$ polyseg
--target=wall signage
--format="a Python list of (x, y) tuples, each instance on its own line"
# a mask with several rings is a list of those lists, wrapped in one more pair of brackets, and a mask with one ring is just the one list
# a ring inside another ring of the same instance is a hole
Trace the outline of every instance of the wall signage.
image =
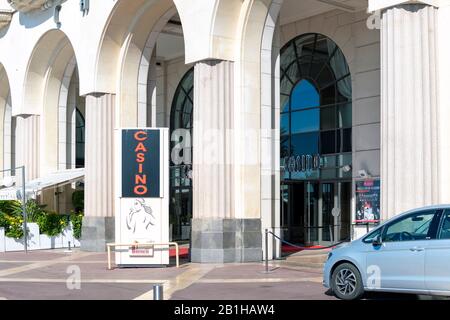
[(321, 168), (321, 157), (319, 154), (313, 155), (301, 155), (286, 157), (283, 159), (283, 163), (282, 165), (285, 169), (285, 171), (290, 173), (301, 172), (313, 171), (317, 170)]
[(157, 130), (122, 130), (122, 197), (131, 198), (135, 197), (152, 198), (160, 196), (160, 132)]
[(152, 243), (167, 243), (169, 239), (169, 156), (169, 134), (168, 129), (133, 128), (116, 130), (116, 157), (117, 161), (116, 166), (116, 206), (116, 243), (125, 243), (135, 244), (127, 248), (123, 247), (116, 251), (116, 264), (120, 266), (165, 265), (169, 264), (169, 251), (167, 247), (157, 245), (153, 246)]
[(356, 181), (356, 215), (355, 222), (356, 224), (379, 223), (380, 221), (380, 179), (372, 179), (366, 180)]

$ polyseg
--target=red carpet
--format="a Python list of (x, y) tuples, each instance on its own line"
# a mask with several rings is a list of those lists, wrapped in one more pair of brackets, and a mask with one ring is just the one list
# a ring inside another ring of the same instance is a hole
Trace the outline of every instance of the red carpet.
[[(296, 247), (284, 244), (282, 246), (282, 252), (290, 253), (293, 252), (299, 252), (305, 250)], [(311, 246), (305, 246), (305, 248), (312, 249), (319, 248), (323, 248), (323, 246), (318, 245), (315, 245)]]
[[(305, 250), (293, 246), (287, 245), (282, 245), (282, 252), (288, 253), (299, 252)], [(179, 253), (180, 257), (187, 258), (189, 254), (189, 248), (187, 247), (180, 247), (179, 249)], [(176, 252), (175, 248), (170, 248), (169, 253), (170, 257), (175, 257), (176, 253)], [(315, 245), (313, 246), (304, 246), (307, 248), (323, 248), (323, 246)]]
[[(187, 247), (180, 247), (179, 250), (179, 256), (185, 258), (183, 257), (188, 257), (189, 253), (189, 248)], [(170, 248), (169, 252), (169, 256), (171, 257), (175, 257), (176, 256), (176, 252), (175, 248)]]

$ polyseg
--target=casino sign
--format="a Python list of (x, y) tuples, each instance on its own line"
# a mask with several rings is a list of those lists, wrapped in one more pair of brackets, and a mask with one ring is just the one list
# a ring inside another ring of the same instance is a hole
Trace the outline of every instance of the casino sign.
[(284, 157), (281, 164), (285, 171), (290, 173), (301, 172), (306, 172), (319, 170), (322, 166), (322, 159), (319, 154), (311, 155), (296, 155), (288, 157)]

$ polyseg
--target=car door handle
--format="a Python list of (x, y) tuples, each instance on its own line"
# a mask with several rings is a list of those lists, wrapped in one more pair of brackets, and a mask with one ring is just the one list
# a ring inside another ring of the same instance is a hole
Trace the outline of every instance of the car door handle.
[(424, 251), (424, 248), (418, 247), (414, 247), (409, 249), (411, 250), (409, 251), (418, 252)]

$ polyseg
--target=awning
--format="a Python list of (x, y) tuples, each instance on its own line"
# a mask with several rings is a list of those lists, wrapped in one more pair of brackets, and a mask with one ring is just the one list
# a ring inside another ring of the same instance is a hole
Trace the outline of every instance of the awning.
[[(84, 179), (85, 170), (83, 168), (77, 169), (64, 170), (49, 174), (49, 175), (30, 181), (26, 183), (26, 192), (27, 198), (35, 198), (38, 192), (46, 189), (71, 183), (79, 181)], [(21, 200), (22, 186), (13, 186), (8, 188), (0, 189), (0, 200)]]

